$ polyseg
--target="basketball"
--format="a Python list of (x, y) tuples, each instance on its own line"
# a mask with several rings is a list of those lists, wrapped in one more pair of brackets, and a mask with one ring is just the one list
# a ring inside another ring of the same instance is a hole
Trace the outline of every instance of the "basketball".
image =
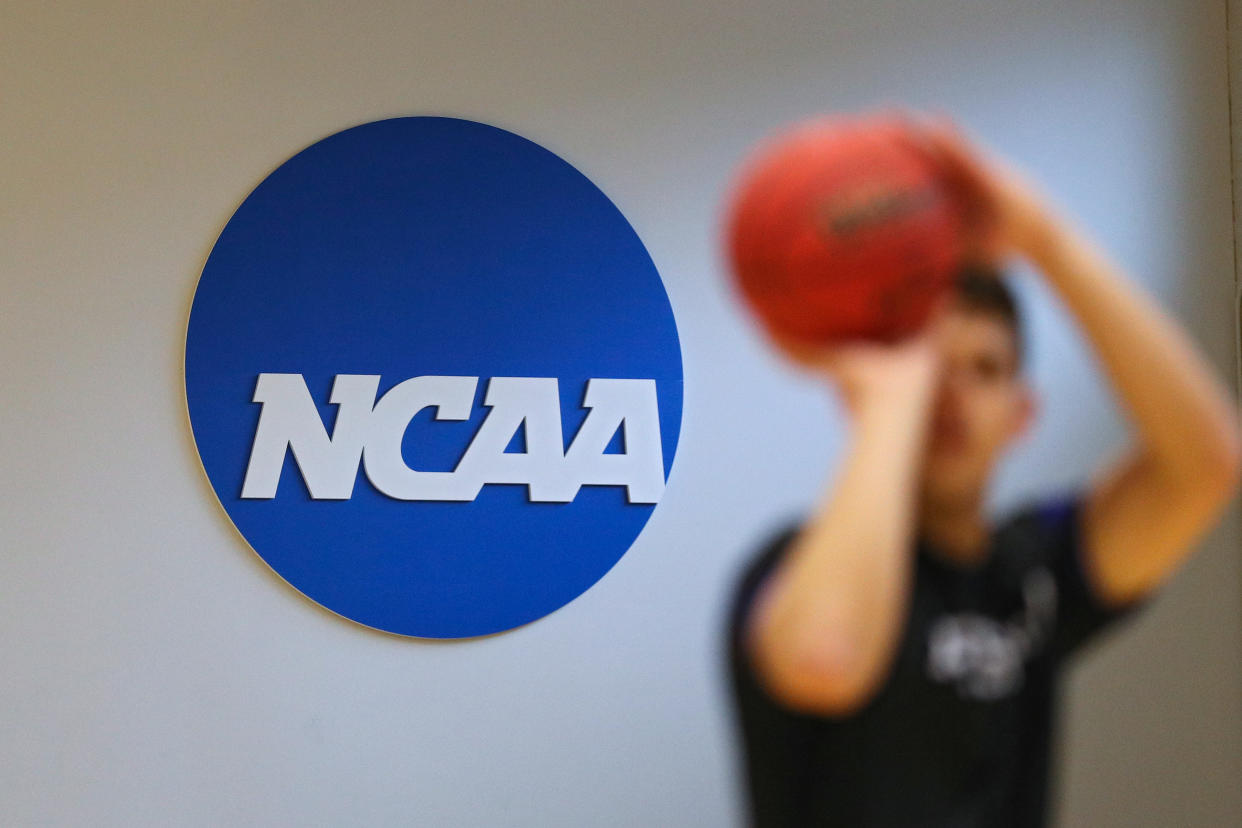
[(953, 279), (962, 259), (965, 204), (939, 165), (917, 145), (909, 127), (896, 118), (875, 116), (847, 117), (836, 116), (801, 123), (763, 142), (742, 167), (729, 206), (726, 231), (728, 254), (736, 283), (746, 302), (769, 333), (810, 345), (855, 339), (895, 342), (918, 330)]

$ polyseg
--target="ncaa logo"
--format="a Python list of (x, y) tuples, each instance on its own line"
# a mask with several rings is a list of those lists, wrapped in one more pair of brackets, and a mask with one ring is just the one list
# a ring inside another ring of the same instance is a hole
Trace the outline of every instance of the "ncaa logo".
[(412, 117), (373, 122), (337, 133), (296, 154), (270, 174), (241, 204), (218, 238), (198, 282), (188, 324), (185, 364), (187, 405), (198, 454), (217, 497), (249, 545), (288, 583), (329, 610), (373, 628), (415, 637), (458, 638), (500, 632), (540, 618), (573, 600), (605, 574), (633, 544), (661, 497), (677, 445), (682, 408), (682, 368), (676, 323), (659, 275), (635, 231), (608, 198), (573, 166), (529, 140), (485, 124), (452, 118)]

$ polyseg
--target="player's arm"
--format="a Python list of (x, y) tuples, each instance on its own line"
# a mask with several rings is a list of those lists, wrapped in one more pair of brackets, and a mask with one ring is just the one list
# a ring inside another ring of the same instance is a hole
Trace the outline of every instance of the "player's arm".
[(796, 359), (835, 380), (851, 420), (851, 434), (837, 475), (778, 565), (759, 589), (746, 621), (746, 646), (758, 676), (770, 694), (791, 708), (823, 715), (844, 715), (864, 704), (879, 685), (890, 665), (906, 614), (911, 569), (916, 477), (936, 375), (937, 353), (928, 332), (897, 346), (858, 344), (838, 346), (820, 355), (803, 354)]
[(1071, 311), (1093, 345), (1136, 431), (1136, 439), (1093, 476), (1084, 506), (1082, 528), (1087, 565), (1097, 595), (1110, 605), (1120, 605), (1138, 598), (1162, 582), (1217, 519), (1236, 487), (1239, 471), (1239, 425), (1228, 395), (1180, 327), (1121, 274), (1098, 248), (1060, 218), (1046, 212), (1038, 240), (1028, 254)]
[(1178, 324), (1131, 282), (1100, 248), (1056, 212), (1018, 173), (979, 153), (946, 123), (928, 131), (987, 206), (990, 255), (1023, 254), (1039, 269), (1079, 323), (1102, 364), (1136, 433), (1130, 445), (1094, 474), (1086, 494), (1081, 527), (1086, 570), (1096, 596), (1106, 605), (1119, 606), (1137, 599), (1164, 581), (1217, 519), (1237, 487), (1242, 452), (1238, 417), (1227, 391)]

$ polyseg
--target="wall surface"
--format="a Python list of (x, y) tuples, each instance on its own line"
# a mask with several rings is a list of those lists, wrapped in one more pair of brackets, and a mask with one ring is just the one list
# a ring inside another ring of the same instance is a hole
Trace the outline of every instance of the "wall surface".
[[(895, 101), (948, 110), (986, 143), (1022, 164), (1187, 326), (1223, 375), (1234, 377), (1234, 298), (1225, 12), (1222, 2), (796, 2), (766, 3), (156, 2), (55, 4), (10, 0), (0, 5), (0, 380), (0, 490), (0, 812), (8, 825), (311, 825), (720, 826), (741, 821), (735, 747), (719, 649), (724, 595), (737, 568), (770, 527), (805, 508), (835, 461), (844, 424), (830, 397), (779, 366), (751, 329), (722, 280), (717, 241), (719, 206), (735, 163), (771, 127), (815, 112)], [(642, 237), (664, 278), (681, 331), (686, 381), (682, 440), (664, 498), (637, 544), (601, 582), (552, 616), (509, 633), (461, 643), (428, 643), (371, 632), (323, 611), (277, 579), (242, 542), (214, 500), (189, 437), (181, 373), (186, 314), (204, 260), (220, 228), (252, 187), (295, 150), (348, 125), (404, 114), (446, 114), (485, 121), (529, 137), (574, 163), (614, 200)], [(1230, 825), (1242, 811), (1242, 660), (1238, 516), (1236, 508), (1150, 610), (1087, 656), (1070, 682), (1059, 803), (1062, 824), (1104, 826)], [(1040, 426), (1000, 470), (994, 508), (1082, 479), (1125, 440), (1125, 425), (1084, 342), (1037, 278), (1015, 274), (1032, 322), (1034, 379), (1044, 397)]]

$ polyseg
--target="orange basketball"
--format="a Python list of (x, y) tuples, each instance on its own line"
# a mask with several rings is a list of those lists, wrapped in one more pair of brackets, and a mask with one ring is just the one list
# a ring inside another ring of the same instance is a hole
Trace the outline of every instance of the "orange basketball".
[(940, 168), (915, 142), (907, 126), (894, 117), (827, 117), (797, 125), (762, 144), (741, 170), (730, 205), (726, 233), (733, 274), (745, 300), (771, 333), (806, 343), (824, 343), (848, 339), (896, 341), (917, 330), (925, 322), (937, 299), (951, 284), (962, 257), (965, 205)]

